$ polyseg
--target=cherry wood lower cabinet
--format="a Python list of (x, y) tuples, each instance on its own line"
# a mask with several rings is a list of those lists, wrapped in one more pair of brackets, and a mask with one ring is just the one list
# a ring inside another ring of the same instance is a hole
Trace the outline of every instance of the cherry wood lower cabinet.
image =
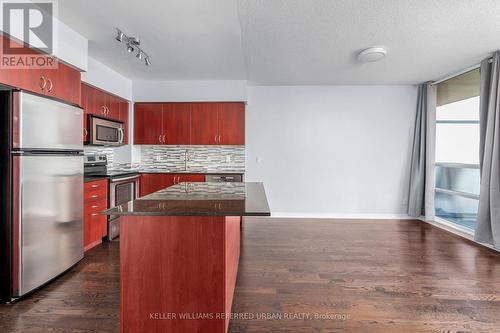
[(84, 250), (86, 251), (101, 243), (102, 242), (102, 238), (107, 236), (107, 216), (99, 213), (108, 208), (108, 179), (103, 179), (90, 182), (84, 183)]
[(167, 187), (183, 182), (205, 182), (205, 174), (184, 174), (162, 173), (145, 173), (141, 175), (140, 182), (140, 195), (141, 197), (160, 190)]
[(222, 333), (227, 332), (239, 260), (240, 238), (240, 217), (208, 216), (121, 216), (120, 250), (121, 310), (121, 333), (201, 332)]

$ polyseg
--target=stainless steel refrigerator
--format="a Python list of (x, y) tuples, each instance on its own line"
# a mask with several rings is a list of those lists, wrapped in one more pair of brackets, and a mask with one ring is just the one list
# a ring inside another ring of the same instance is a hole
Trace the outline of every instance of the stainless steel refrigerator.
[(4, 245), (0, 265), (3, 290), (0, 293), (1, 300), (8, 301), (25, 295), (45, 284), (70, 268), (83, 258), (83, 145), (82, 133), (83, 112), (81, 108), (43, 97), (19, 91), (0, 91), (2, 127), (1, 154), (0, 166), (2, 178), (1, 182), (2, 202), (1, 241)]

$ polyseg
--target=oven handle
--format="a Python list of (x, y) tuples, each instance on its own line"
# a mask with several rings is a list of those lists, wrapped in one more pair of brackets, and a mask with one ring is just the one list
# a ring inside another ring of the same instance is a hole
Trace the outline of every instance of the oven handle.
[(135, 176), (125, 177), (126, 178), (110, 179), (111, 184), (112, 183), (116, 183), (124, 181), (133, 180), (131, 179), (136, 179), (140, 178), (140, 175), (133, 175)]

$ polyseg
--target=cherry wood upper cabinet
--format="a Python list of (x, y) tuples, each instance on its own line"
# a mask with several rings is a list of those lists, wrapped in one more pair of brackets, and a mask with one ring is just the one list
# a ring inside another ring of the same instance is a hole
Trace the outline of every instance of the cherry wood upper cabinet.
[(208, 103), (192, 103), (191, 110), (190, 142), (193, 145), (218, 145), (218, 103)]
[[(24, 90), (51, 97), (76, 105), (80, 105), (80, 72), (74, 69), (54, 58), (55, 65), (54, 68), (42, 68), (10, 69), (0, 68), (0, 83)], [(35, 55), (40, 54), (36, 51), (28, 47), (12, 41), (13, 43), (18, 44), (20, 48), (24, 48), (23, 53)], [(11, 41), (7, 36), (1, 36), (3, 43), (10, 43)]]
[(120, 119), (120, 104), (121, 98), (108, 94), (106, 94), (105, 99), (105, 105), (107, 109), (107, 112), (106, 117), (113, 119), (121, 120)]
[(191, 103), (135, 103), (134, 136), (136, 144), (181, 145), (245, 145), (245, 105), (241, 102), (227, 102), (215, 103), (211, 102)]
[(47, 95), (78, 105), (81, 105), (81, 77), (80, 72), (60, 62), (57, 69), (47, 70), (46, 73), (47, 86), (45, 90)]
[(128, 144), (129, 132), (129, 102), (125, 100), (120, 100), (119, 103), (119, 120), (123, 121), (124, 125), (124, 144)]
[(100, 89), (94, 87), (85, 83), (81, 83), (81, 88), (82, 100), (85, 100), (85, 112), (89, 114), (96, 115), (106, 118), (116, 120), (120, 120), (120, 106), (122, 102), (127, 102), (122, 98), (118, 97)]
[(163, 141), (164, 144), (173, 145), (183, 145), (190, 143), (190, 138), (191, 104), (189, 103), (162, 103), (163, 121), (162, 119), (163, 128), (162, 132), (164, 136)]
[(135, 103), (134, 108), (134, 144), (162, 144), (163, 135), (162, 112), (162, 103)]
[(245, 105), (241, 102), (229, 102), (227, 103), (219, 103), (218, 114), (218, 144), (223, 145), (245, 145)]
[(87, 90), (88, 86), (84, 84), (81, 84), (81, 105), (84, 111), (83, 114), (83, 143), (88, 142), (89, 138), (88, 135), (87, 124), (87, 120), (88, 100), (88, 94)]
[(82, 107), (84, 110), (84, 142), (88, 142), (87, 115), (90, 114), (123, 122), (124, 132), (124, 144), (128, 144), (129, 120), (129, 102), (126, 100), (84, 83), (82, 83), (80, 89), (81, 93)]

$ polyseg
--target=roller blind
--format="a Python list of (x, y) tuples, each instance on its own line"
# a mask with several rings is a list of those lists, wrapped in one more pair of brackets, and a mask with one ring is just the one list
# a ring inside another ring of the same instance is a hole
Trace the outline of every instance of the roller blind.
[(480, 71), (479, 68), (460, 75), (440, 83), (437, 86), (437, 106), (440, 106), (463, 100), (478, 96), (480, 93)]

